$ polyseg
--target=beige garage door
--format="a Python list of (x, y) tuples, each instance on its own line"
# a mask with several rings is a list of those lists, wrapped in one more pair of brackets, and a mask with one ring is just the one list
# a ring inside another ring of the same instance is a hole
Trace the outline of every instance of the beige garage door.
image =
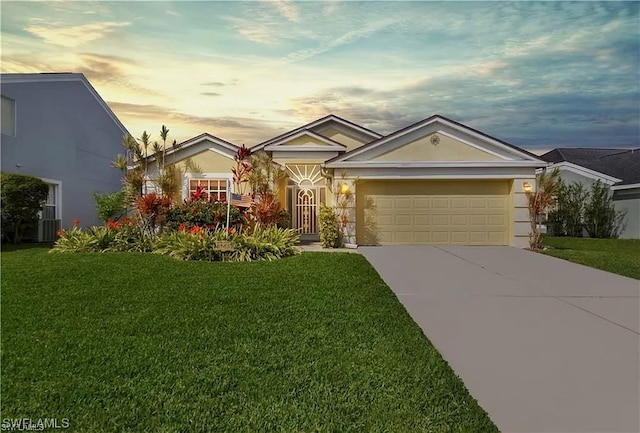
[(359, 245), (390, 244), (451, 244), (474, 245), (509, 245), (509, 203), (510, 181), (493, 181), (473, 180), (471, 181), (360, 181), (357, 186), (357, 241)]

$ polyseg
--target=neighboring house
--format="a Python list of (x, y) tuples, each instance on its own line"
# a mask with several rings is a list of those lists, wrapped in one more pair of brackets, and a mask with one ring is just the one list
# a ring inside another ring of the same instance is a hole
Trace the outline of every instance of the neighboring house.
[(124, 135), (129, 133), (82, 73), (38, 73), (34, 74), (0, 74), (0, 80), (2, 100), (1, 171), (36, 176), (50, 184), (50, 193), (40, 221), (38, 240), (45, 241), (52, 240), (58, 227), (70, 227), (76, 217), (83, 226), (98, 224), (95, 201), (92, 196), (93, 192), (108, 193), (116, 191), (122, 187), (120, 171), (112, 167), (111, 163), (122, 150), (121, 143)]
[[(351, 197), (345, 208), (347, 243), (355, 245), (390, 244), (446, 244), (527, 246), (529, 230), (527, 203), (523, 188), (524, 184), (535, 183), (535, 170), (547, 164), (531, 153), (445, 117), (435, 115), (391, 134), (384, 136), (334, 115), (330, 115), (251, 147), (252, 152), (265, 151), (272, 155), (274, 161), (285, 167), (289, 177), (280, 187), (280, 200), (292, 214), (292, 226), (300, 231), (303, 237), (318, 237), (318, 209), (321, 204), (335, 205), (340, 193), (347, 192)], [(237, 146), (209, 134), (202, 134), (167, 151), (166, 162), (180, 166), (181, 198), (186, 198), (201, 184), (211, 195), (222, 200), (232, 180), (231, 169)]]
[(558, 148), (550, 151), (541, 156), (542, 159), (551, 163), (550, 168), (558, 168), (561, 178), (568, 183), (577, 182), (585, 185), (587, 189), (599, 180), (610, 188), (613, 193), (613, 199), (616, 210), (626, 212), (625, 227), (619, 237), (624, 238), (640, 238), (640, 148), (635, 149), (589, 148)]

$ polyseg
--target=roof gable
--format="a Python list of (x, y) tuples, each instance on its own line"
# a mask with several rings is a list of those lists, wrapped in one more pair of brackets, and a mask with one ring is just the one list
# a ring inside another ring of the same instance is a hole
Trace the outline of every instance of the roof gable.
[(465, 162), (528, 163), (544, 165), (542, 161), (534, 155), (524, 150), (439, 115), (435, 115), (337, 157), (327, 162), (328, 167), (364, 165), (368, 162), (373, 163), (408, 163), (413, 164), (447, 162)]
[(346, 146), (342, 144), (309, 130), (301, 130), (294, 134), (285, 137), (279, 140), (267, 145), (263, 149), (266, 151), (276, 151), (280, 150), (293, 151), (312, 151), (316, 150), (323, 151), (346, 151)]
[(602, 174), (608, 176), (622, 180), (617, 184), (634, 184), (640, 181), (640, 148), (634, 149), (604, 148), (556, 148), (542, 155), (541, 159), (555, 163), (567, 162)]
[(0, 75), (0, 81), (5, 84), (23, 84), (35, 82), (80, 82), (88, 90), (98, 103), (117, 126), (122, 131), (123, 135), (131, 135), (108, 105), (82, 73), (4, 73)]
[(328, 128), (338, 126), (352, 132), (351, 133), (352, 135), (369, 137), (369, 140), (374, 140), (380, 138), (381, 135), (373, 131), (361, 126), (335, 115), (331, 114), (280, 135), (272, 138), (256, 145), (251, 148), (252, 153), (272, 144), (278, 143), (285, 139), (302, 131), (310, 131), (321, 134), (321, 131)]
[[(164, 158), (171, 160), (172, 164), (193, 156), (206, 150), (210, 150), (232, 159), (240, 147), (234, 144), (207, 133), (204, 133), (178, 144), (174, 147), (168, 148)], [(157, 158), (151, 155), (147, 161), (153, 161)]]

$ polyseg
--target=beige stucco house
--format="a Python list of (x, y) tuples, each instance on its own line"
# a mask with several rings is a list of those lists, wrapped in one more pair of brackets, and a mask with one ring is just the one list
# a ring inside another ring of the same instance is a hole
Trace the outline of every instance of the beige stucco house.
[[(535, 183), (535, 170), (547, 164), (529, 152), (437, 114), (386, 136), (334, 115), (329, 115), (251, 147), (252, 152), (267, 151), (275, 162), (285, 167), (289, 177), (279, 187), (279, 198), (292, 215), (292, 227), (299, 229), (303, 237), (318, 237), (318, 210), (321, 205), (339, 205), (347, 243), (351, 245), (394, 244), (442, 244), (527, 246), (529, 229), (527, 203), (522, 185)], [(214, 198), (226, 199), (227, 185), (231, 185), (231, 170), (237, 146), (212, 135), (203, 134), (184, 142), (167, 152), (167, 162), (180, 168), (181, 198), (186, 198), (199, 185), (203, 185)]]

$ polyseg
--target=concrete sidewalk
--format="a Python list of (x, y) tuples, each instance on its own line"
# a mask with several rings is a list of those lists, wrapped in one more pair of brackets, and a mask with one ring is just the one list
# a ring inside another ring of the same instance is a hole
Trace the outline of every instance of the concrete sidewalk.
[(524, 250), (508, 247), (395, 246), (391, 247), (363, 247), (358, 249), (375, 267), (425, 333), (456, 372), (502, 432), (640, 432), (640, 285), (638, 281)]

